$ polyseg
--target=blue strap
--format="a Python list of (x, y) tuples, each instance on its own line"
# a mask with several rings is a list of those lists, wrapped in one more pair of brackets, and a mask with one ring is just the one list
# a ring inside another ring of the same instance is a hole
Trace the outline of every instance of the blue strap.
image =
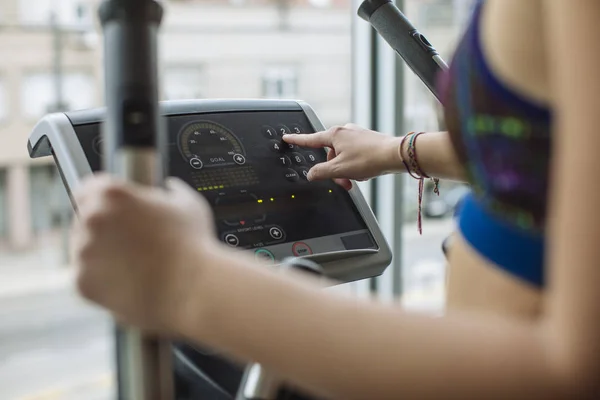
[(464, 238), (484, 257), (504, 270), (537, 287), (544, 287), (544, 235), (530, 233), (507, 223), (489, 211), (470, 193), (462, 201), (459, 219), (459, 228)]

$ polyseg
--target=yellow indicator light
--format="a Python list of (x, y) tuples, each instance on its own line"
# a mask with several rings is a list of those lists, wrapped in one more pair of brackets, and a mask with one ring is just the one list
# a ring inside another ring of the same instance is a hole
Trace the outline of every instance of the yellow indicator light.
[(294, 199), (297, 197), (294, 195), (292, 195), (291, 198)]
[(263, 200), (258, 200), (258, 203), (261, 204), (263, 203)]
[(213, 187), (212, 186), (207, 189), (212, 190), (213, 190)]
[(208, 190), (208, 187), (204, 187), (203, 190), (204, 191)]
[(197, 188), (198, 191), (202, 191), (202, 188)]
[(273, 202), (276, 200), (273, 198), (271, 198), (270, 201)]
[(223, 189), (226, 187), (223, 185), (222, 185), (218, 188)]
[(333, 190), (329, 190), (329, 193), (333, 193)]

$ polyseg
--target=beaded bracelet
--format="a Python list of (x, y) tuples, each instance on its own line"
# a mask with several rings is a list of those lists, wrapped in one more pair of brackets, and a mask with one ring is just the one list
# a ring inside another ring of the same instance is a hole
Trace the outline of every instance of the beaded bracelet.
[[(417, 138), (425, 132), (414, 133), (416, 132), (411, 132), (405, 136), (401, 142), (399, 149), (402, 161), (407, 170), (408, 174), (415, 179), (419, 181), (418, 196), (418, 229), (420, 234), (422, 234), (422, 204), (424, 188), (424, 179), (431, 179), (434, 185), (434, 193), (439, 196), (439, 179), (429, 177), (421, 168), (419, 164), (416, 148)], [(402, 152), (406, 141), (408, 141), (408, 147), (407, 152), (408, 158), (408, 162), (405, 161)]]

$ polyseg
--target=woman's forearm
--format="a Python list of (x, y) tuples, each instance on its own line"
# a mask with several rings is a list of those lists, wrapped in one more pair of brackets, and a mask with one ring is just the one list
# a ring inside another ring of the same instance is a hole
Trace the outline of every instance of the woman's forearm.
[[(419, 136), (416, 145), (417, 154), (420, 167), (427, 175), (438, 178), (459, 181), (466, 181), (464, 166), (459, 162), (450, 139), (448, 132), (430, 132)], [(407, 161), (407, 144), (406, 142), (402, 152), (402, 158)], [(399, 169), (403, 168), (400, 164)], [(398, 139), (399, 144), (401, 139)]]
[(244, 257), (223, 255), (217, 265), (206, 268), (198, 288), (196, 301), (200, 306), (187, 333), (188, 338), (202, 341), (245, 361), (257, 361), (292, 382), (334, 398), (353, 399), (392, 399), (475, 398), (498, 399), (561, 398), (566, 386), (553, 367), (554, 363), (537, 324), (489, 319), (479, 316), (452, 316), (436, 319), (406, 314), (394, 307), (342, 297), (319, 289), (301, 277), (294, 279), (273, 274)]

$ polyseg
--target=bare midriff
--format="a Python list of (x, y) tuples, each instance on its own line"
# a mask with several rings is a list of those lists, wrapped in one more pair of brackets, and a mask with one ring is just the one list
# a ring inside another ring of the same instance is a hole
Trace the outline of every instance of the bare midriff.
[[(550, 103), (546, 49), (543, 37), (543, 1), (539, 0), (524, 1), (520, 0), (487, 0), (482, 15), (481, 41), (484, 48), (485, 56), (495, 75), (505, 82), (507, 87), (541, 103)], [(447, 307), (449, 311), (460, 310), (507, 316), (517, 318), (535, 319), (543, 310), (543, 288), (534, 287), (487, 260), (463, 238), (460, 232), (455, 232), (448, 255), (447, 292)]]

